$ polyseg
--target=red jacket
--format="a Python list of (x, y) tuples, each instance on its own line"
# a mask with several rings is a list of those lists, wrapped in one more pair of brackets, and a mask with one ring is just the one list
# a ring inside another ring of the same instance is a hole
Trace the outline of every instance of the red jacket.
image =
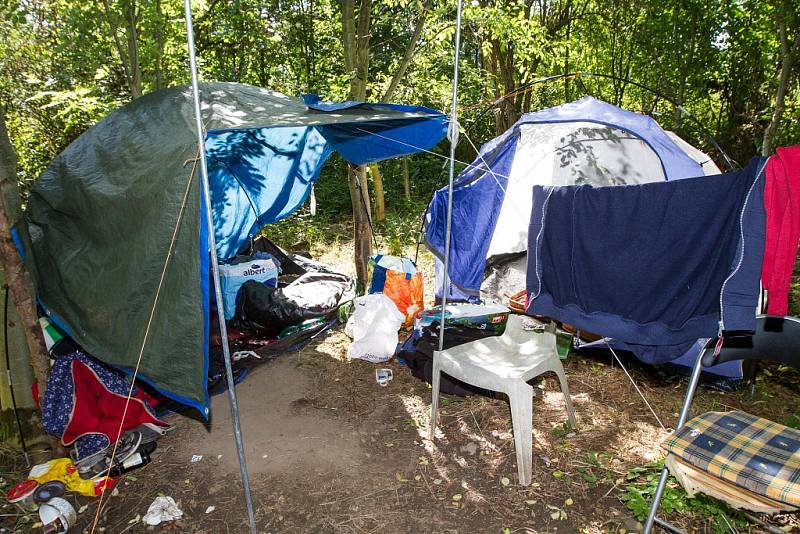
[(762, 269), (762, 283), (767, 292), (767, 313), (773, 315), (786, 315), (788, 311), (788, 296), (800, 235), (800, 145), (790, 147), (778, 148), (775, 155), (770, 158), (766, 167), (766, 177), (764, 199), (766, 214), (766, 229), (765, 250)]

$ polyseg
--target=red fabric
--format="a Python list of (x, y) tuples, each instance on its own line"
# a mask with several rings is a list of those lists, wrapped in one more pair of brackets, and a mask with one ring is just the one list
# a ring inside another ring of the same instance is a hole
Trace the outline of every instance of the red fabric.
[(34, 380), (32, 385), (31, 388), (32, 397), (35, 403), (35, 407), (39, 410), (41, 410), (40, 401), (40, 397), (38, 385), (38, 382)]
[[(71, 363), (74, 386), (74, 400), (72, 414), (62, 437), (63, 444), (68, 445), (84, 434), (99, 433), (106, 435), (112, 443), (116, 442), (127, 397), (112, 392), (106, 388), (91, 368), (80, 361), (76, 360)], [(134, 428), (144, 423), (151, 423), (163, 426), (167, 424), (152, 416), (144, 405), (144, 394), (140, 388), (137, 394), (130, 399), (122, 428), (123, 432)]]
[(762, 285), (768, 291), (767, 313), (773, 315), (788, 315), (788, 296), (793, 268), (800, 236), (800, 146), (777, 148), (776, 154), (770, 158), (766, 166), (766, 177), (764, 199), (766, 214), (766, 230), (765, 249), (762, 270)]

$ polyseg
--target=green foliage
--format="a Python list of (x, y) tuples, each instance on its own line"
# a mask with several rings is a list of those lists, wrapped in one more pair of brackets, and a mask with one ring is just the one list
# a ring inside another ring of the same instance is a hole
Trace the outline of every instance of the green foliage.
[[(709, 522), (712, 529), (716, 534), (723, 534), (734, 533), (740, 528), (746, 527), (748, 523), (741, 514), (719, 501), (701, 494), (690, 498), (674, 478), (670, 476), (664, 491), (659, 510), (661, 514), (685, 513), (704, 518)], [(630, 469), (626, 475), (627, 485), (624, 493), (620, 498), (637, 519), (642, 521), (646, 518), (663, 466), (663, 460), (656, 463)]]
[[(673, 128), (702, 148), (710, 148), (700, 128), (664, 99), (624, 80), (638, 81), (681, 103), (740, 163), (759, 151), (763, 132), (772, 115), (781, 57), (777, 21), (787, 21), (790, 43), (798, 31), (798, 3), (790, 0), (728, 2), (721, 0), (622, 1), (558, 0), (542, 4), (528, 0), (479, 0), (465, 4), (461, 62), (460, 119), (465, 135), (456, 156), (469, 162), (476, 154), (467, 137), (477, 145), (499, 133), (525, 111), (558, 104), (588, 93), (626, 107), (654, 114), (666, 127)], [(94, 122), (138, 93), (187, 82), (185, 31), (181, 0), (79, 2), (75, 0), (0, 0), (0, 99), (19, 158), (22, 183), (30, 183), (56, 154)], [(214, 0), (193, 3), (198, 54), (202, 78), (250, 83), (292, 94), (313, 91), (333, 100), (347, 97), (350, 75), (343, 70), (342, 3), (335, 0)], [(413, 57), (392, 99), (449, 109), (452, 71), (453, 3), (448, 0), (373, 0), (371, 13), (368, 99), (380, 99), (409, 45), (415, 45)], [(417, 156), (410, 158), (412, 204), (424, 203), (446, 180), (441, 158)], [(800, 101), (798, 97), (798, 64), (796, 60), (789, 79), (786, 107), (775, 144), (795, 144), (800, 138)], [(491, 105), (500, 97), (543, 75), (576, 70), (602, 72), (622, 79), (585, 78), (541, 84)], [(390, 210), (404, 209), (398, 161), (383, 164)], [(351, 210), (344, 182), (337, 179), (324, 197), (337, 216)], [(408, 43), (424, 5), (426, 17), (418, 42)], [(138, 86), (130, 79), (138, 71)]]

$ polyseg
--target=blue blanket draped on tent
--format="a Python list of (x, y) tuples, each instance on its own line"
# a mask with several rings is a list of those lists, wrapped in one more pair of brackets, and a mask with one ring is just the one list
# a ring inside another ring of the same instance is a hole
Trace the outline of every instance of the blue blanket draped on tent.
[(623, 187), (595, 188), (587, 186), (535, 187), (529, 234), (527, 288), (529, 295), (528, 313), (545, 315), (589, 331), (601, 333), (627, 344), (633, 352), (651, 353), (651, 363), (663, 363), (684, 354), (698, 338), (715, 337), (719, 331), (754, 331), (765, 236), (763, 158), (754, 158), (743, 172)]

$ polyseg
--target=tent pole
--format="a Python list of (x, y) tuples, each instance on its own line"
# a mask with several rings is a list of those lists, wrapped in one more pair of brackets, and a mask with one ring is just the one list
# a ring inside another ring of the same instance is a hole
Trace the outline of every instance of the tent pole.
[[(462, 0), (457, 0), (455, 40), (452, 93), (452, 103), (448, 131), (448, 138), (450, 142), (449, 174), (448, 189), (448, 200), (446, 221), (445, 244), (443, 267), (444, 273), (439, 336), (439, 351), (444, 351), (444, 337), (447, 297), (450, 290), (449, 266), (453, 197), (455, 152), (459, 135), (459, 127), (457, 117), (459, 61), (460, 49)], [(432, 421), (432, 425), (436, 423)]]
[(204, 131), (202, 122), (194, 39), (190, 0), (184, 0), (185, 15), (193, 95), (199, 157), (200, 161), (201, 179), (204, 198), (213, 280), (217, 306), (226, 376), (228, 387), (227, 389), (230, 403), (232, 424), (237, 450), (250, 531), (253, 534), (257, 533), (248, 474), (247, 470), (231, 361), (226, 325), (222, 303), (223, 302), (219, 277), (219, 267), (215, 239), (213, 216), (208, 177), (206, 154), (204, 147)]

